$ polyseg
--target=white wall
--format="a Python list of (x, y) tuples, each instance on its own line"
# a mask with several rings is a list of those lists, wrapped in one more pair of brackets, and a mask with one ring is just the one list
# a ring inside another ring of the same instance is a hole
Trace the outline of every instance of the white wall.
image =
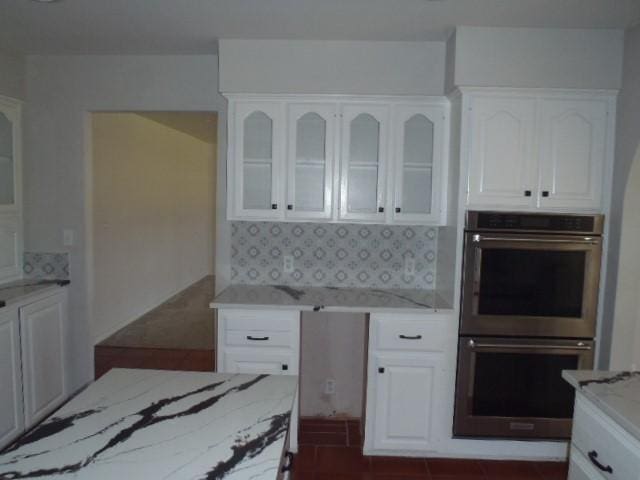
[[(210, 132), (208, 142), (134, 113), (94, 113), (92, 117), (93, 211), (93, 258), (94, 290), (92, 320), (93, 338), (99, 341), (205, 276), (213, 274), (215, 164), (215, 131)], [(184, 116), (178, 115), (175, 121), (186, 120)]]
[(220, 67), (220, 90), (226, 93), (324, 93), (347, 94), (426, 94), (441, 95), (444, 91), (445, 42), (380, 42), (249, 40), (222, 39), (219, 43)]
[[(332, 416), (361, 418), (363, 411), (363, 392), (365, 360), (365, 346), (366, 342), (365, 327), (366, 323), (364, 315), (359, 314), (308, 312), (304, 312), (302, 317), (301, 352), (300, 405), (301, 416)], [(324, 381), (329, 378), (335, 379), (336, 393), (332, 395), (324, 395)]]
[(25, 60), (22, 56), (0, 52), (0, 95), (3, 95), (22, 100), (25, 100)]
[(25, 152), (25, 231), (26, 247), (32, 251), (62, 251), (62, 227), (75, 229), (77, 245), (70, 250), (71, 289), (70, 294), (71, 334), (69, 343), (75, 369), (71, 374), (71, 385), (76, 388), (92, 378), (93, 356), (89, 325), (89, 304), (93, 290), (88, 269), (91, 252), (89, 225), (90, 212), (89, 123), (89, 111), (120, 111), (137, 110), (218, 111), (218, 177), (216, 207), (218, 220), (216, 233), (217, 287), (223, 287), (228, 281), (229, 267), (223, 260), (229, 258), (229, 228), (225, 221), (226, 197), (226, 102), (217, 92), (217, 55), (170, 56), (28, 56), (27, 61), (26, 88), (30, 99), (26, 105)]
[[(621, 307), (621, 311), (615, 306), (617, 285), (623, 277), (618, 278), (618, 266), (633, 260), (628, 257), (633, 251), (625, 253), (620, 250), (620, 240), (623, 224), (623, 216), (636, 215), (640, 206), (640, 199), (630, 195), (625, 198), (627, 186), (630, 178), (631, 167), (637, 155), (640, 140), (640, 26), (625, 33), (623, 77), (622, 88), (619, 94), (617, 108), (616, 143), (610, 218), (610, 245), (608, 261), (607, 275), (601, 343), (601, 357), (603, 361), (600, 366), (605, 369), (610, 355), (612, 364), (629, 366), (631, 360), (626, 349), (624, 353), (611, 351), (610, 347), (615, 350), (623, 342), (624, 328), (617, 330), (617, 338), (612, 338), (613, 324), (620, 322), (627, 323), (634, 320), (623, 316), (628, 313), (628, 307)], [(625, 233), (626, 242), (637, 242), (637, 237), (627, 237)], [(624, 284), (619, 287), (625, 290), (633, 287)], [(635, 347), (640, 348), (640, 343)]]
[(616, 89), (620, 87), (622, 59), (623, 30), (591, 29), (489, 28), (464, 26), (457, 28), (455, 35), (455, 66), (454, 83), (459, 86), (490, 86), (546, 88)]

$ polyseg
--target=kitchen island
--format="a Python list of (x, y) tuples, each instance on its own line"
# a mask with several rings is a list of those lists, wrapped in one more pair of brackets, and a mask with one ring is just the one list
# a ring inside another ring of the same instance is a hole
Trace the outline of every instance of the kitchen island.
[(173, 479), (278, 479), (285, 450), (291, 412), (297, 385), (296, 377), (275, 375), (242, 375), (196, 372), (114, 369), (86, 389), (38, 427), (20, 438), (0, 455), (0, 478), (54, 478), (96, 479), (156, 478)]

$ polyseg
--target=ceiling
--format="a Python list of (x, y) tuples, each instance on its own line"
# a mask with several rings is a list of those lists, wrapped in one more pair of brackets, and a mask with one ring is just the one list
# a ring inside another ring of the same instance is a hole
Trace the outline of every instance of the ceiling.
[(52, 3), (39, 3), (29, 0), (2, 0), (0, 15), (0, 50), (26, 54), (43, 54), (108, 53), (127, 54), (216, 53), (218, 38), (257, 38), (403, 41), (444, 40), (456, 25), (516, 27), (593, 28), (626, 28), (640, 21), (640, 0), (62, 0)]

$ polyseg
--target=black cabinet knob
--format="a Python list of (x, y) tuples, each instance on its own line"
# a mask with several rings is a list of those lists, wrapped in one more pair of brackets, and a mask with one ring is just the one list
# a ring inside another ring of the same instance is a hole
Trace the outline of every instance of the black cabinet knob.
[(287, 210), (293, 210), (293, 206), (292, 204), (288, 204), (287, 206)]
[(531, 197), (532, 193), (531, 190), (525, 190), (524, 192), (524, 196), (529, 197)]
[(379, 373), (384, 373), (385, 371), (384, 367), (379, 367), (378, 370)]
[(277, 210), (278, 206), (276, 203), (274, 203), (271, 205), (271, 209), (273, 210)]
[(549, 191), (542, 191), (542, 197), (549, 197)]
[(378, 211), (379, 213), (383, 213), (384, 211), (384, 207), (378, 207)]
[(401, 208), (400, 207), (396, 207), (395, 210), (396, 213), (400, 213), (401, 212)]
[(282, 366), (282, 370), (285, 371), (289, 370), (288, 369), (288, 365), (287, 364), (283, 364)]

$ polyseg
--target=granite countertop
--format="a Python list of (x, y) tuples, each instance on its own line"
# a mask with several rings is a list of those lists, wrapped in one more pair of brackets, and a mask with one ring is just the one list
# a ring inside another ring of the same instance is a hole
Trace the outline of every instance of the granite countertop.
[(0, 284), (0, 308), (4, 307), (10, 304), (19, 302), (25, 297), (42, 292), (42, 291), (60, 286), (65, 286), (69, 284), (70, 280), (42, 280), (32, 279), (30, 280), (21, 280)]
[(322, 287), (294, 287), (274, 285), (232, 285), (221, 292), (210, 304), (210, 308), (241, 308), (245, 306), (258, 307), (268, 309), (289, 309), (305, 311), (352, 312), (396, 312), (400, 310), (423, 311), (427, 310), (434, 311), (442, 309), (451, 309), (434, 290), (390, 289), (356, 288)]
[(237, 479), (276, 480), (285, 444), (297, 383), (296, 376), (266, 375), (241, 375), (199, 372), (180, 372), (149, 370), (114, 369), (91, 385), (38, 427), (23, 436), (0, 456), (0, 478), (121, 479)]
[(619, 372), (582, 370), (576, 371), (565, 370), (561, 373), (564, 379), (593, 402), (605, 413), (637, 439), (640, 440), (640, 372)]

